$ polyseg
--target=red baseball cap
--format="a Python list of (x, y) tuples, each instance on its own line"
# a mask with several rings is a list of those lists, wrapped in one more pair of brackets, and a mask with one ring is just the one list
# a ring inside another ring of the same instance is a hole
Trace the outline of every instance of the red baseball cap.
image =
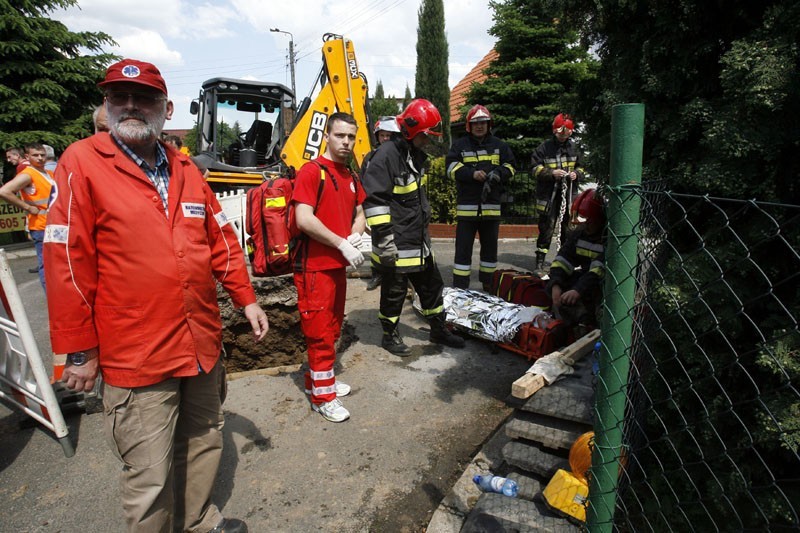
[(123, 60), (113, 64), (107, 68), (105, 79), (97, 85), (102, 88), (110, 84), (120, 82), (128, 82), (140, 84), (157, 89), (165, 95), (168, 95), (165, 81), (157, 67), (153, 64), (132, 59), (123, 59)]

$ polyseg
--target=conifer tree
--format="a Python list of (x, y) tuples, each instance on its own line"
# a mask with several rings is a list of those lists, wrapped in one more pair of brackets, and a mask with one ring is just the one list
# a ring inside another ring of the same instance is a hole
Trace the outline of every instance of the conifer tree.
[[(528, 160), (537, 146), (551, 135), (551, 126), (554, 116), (560, 112), (575, 114), (575, 104), (579, 85), (592, 77), (596, 67), (585, 48), (577, 45), (579, 37), (576, 29), (562, 23), (554, 3), (543, 0), (500, 0), (491, 2), (495, 23), (488, 32), (497, 38), (495, 48), (499, 56), (484, 72), (490, 77), (481, 84), (473, 84), (467, 96), (467, 104), (462, 110), (462, 119), (471, 106), (479, 103), (488, 107), (493, 115), (495, 132), (508, 142), (519, 164)], [(581, 122), (581, 116), (575, 116), (577, 122)]]
[(45, 142), (60, 151), (72, 142), (93, 133), (91, 114), (94, 107), (102, 101), (102, 94), (95, 84), (104, 77), (105, 67), (116, 57), (103, 51), (103, 47), (115, 44), (110, 36), (101, 32), (71, 32), (60, 22), (50, 19), (47, 15), (57, 8), (67, 8), (77, 4), (77, 0), (26, 0), (14, 2), (4, 2), (0, 20), (0, 143), (3, 147), (20, 146), (29, 142)]
[(397, 105), (394, 96), (384, 97), (384, 90), (382, 82), (379, 80), (377, 83), (374, 94), (370, 100), (370, 113), (373, 119), (376, 120), (382, 116), (394, 116), (398, 114)]
[(446, 39), (443, 0), (422, 0), (418, 15), (417, 43), (416, 47), (417, 55), (417, 60), (415, 82), (415, 97), (430, 100), (438, 109), (442, 117), (442, 124), (445, 146), (449, 145), (449, 98), (450, 92), (448, 82), (449, 71), (448, 66), (448, 44)]

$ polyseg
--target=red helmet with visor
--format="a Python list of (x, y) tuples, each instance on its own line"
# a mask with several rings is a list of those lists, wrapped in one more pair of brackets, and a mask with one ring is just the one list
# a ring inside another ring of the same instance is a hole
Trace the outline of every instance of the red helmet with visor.
[(401, 133), (405, 139), (410, 140), (422, 133), (431, 136), (442, 137), (442, 121), (441, 116), (438, 110), (430, 101), (423, 99), (416, 99), (411, 101), (401, 114), (397, 116), (397, 122)]

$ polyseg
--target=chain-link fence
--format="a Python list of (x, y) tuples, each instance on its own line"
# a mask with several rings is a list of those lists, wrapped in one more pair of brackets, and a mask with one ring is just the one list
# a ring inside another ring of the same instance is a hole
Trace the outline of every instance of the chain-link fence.
[[(596, 388), (596, 446), (604, 445), (603, 434), (620, 433), (623, 446), (610, 450), (595, 450), (592, 475), (619, 474), (618, 486), (590, 492), (589, 506), (609, 507), (614, 529), (625, 531), (765, 531), (800, 529), (800, 312), (800, 206), (784, 205), (679, 194), (651, 185), (616, 192), (623, 208), (636, 206), (624, 215), (634, 231), (614, 229), (614, 213), (610, 212), (609, 241), (634, 241), (623, 261), (608, 265), (601, 365)], [(609, 304), (609, 294), (628, 283), (631, 290), (623, 305)], [(632, 331), (622, 339), (619, 332)], [(619, 327), (627, 319), (629, 327)]]

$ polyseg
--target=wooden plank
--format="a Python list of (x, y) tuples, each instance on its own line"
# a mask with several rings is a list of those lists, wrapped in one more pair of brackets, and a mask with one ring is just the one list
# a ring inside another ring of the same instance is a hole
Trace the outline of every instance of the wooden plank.
[(542, 375), (527, 373), (512, 383), (512, 396), (522, 399), (526, 399), (527, 398), (546, 385), (546, 381)]
[(573, 365), (579, 360), (593, 349), (600, 336), (600, 329), (595, 329), (565, 348), (561, 352), (561, 358), (566, 364)]
[[(572, 366), (593, 349), (597, 341), (600, 337), (600, 329), (595, 329), (561, 350), (553, 352), (547, 356), (557, 356), (565, 363)], [(543, 376), (532, 373), (533, 365), (526, 373), (512, 384), (512, 396), (521, 399), (526, 399), (548, 384)]]

